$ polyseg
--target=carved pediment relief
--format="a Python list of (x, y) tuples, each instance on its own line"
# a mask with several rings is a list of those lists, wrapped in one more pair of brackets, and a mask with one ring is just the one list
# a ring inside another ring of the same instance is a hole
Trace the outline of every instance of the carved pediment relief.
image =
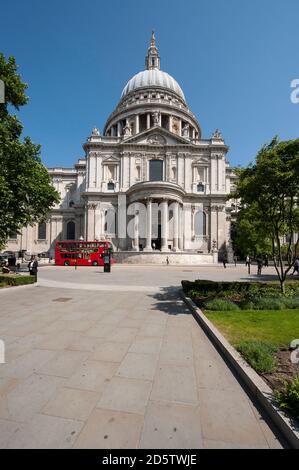
[(207, 164), (209, 163), (209, 159), (207, 158), (201, 157), (197, 158), (199, 157), (192, 159), (192, 165), (194, 166), (198, 165)]
[(154, 145), (165, 145), (167, 141), (166, 140), (162, 135), (158, 134), (151, 134), (147, 139), (147, 143)]
[(118, 157), (114, 156), (110, 155), (112, 156), (108, 156), (104, 158), (103, 159), (103, 164), (114, 163), (119, 163), (120, 159)]

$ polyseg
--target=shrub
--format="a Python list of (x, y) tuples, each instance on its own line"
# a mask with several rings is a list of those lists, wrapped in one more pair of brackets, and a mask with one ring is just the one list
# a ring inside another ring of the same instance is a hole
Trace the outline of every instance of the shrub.
[(258, 341), (243, 341), (236, 346), (237, 350), (241, 353), (244, 358), (250, 365), (255, 370), (260, 373), (270, 373), (275, 371), (277, 366), (277, 361), (274, 355), (277, 349), (271, 344)]
[(6, 275), (0, 275), (0, 285), (3, 286), (7, 285), (14, 286), (22, 285), (31, 284), (35, 282), (35, 276), (25, 275), (15, 275), (8, 274)]
[(292, 380), (293, 381), (284, 382), (284, 389), (281, 391), (276, 391), (275, 394), (281, 408), (289, 411), (295, 418), (299, 420), (299, 375)]
[(214, 299), (208, 301), (204, 303), (204, 307), (208, 310), (219, 311), (234, 311), (239, 310), (239, 307), (234, 303), (228, 300), (220, 299)]
[[(260, 298), (262, 297), (254, 299), (253, 298), (250, 302), (252, 305), (252, 309), (257, 310), (281, 310), (285, 308), (284, 300), (281, 298), (270, 297), (266, 297)], [(244, 306), (243, 309), (245, 309)]]
[(292, 309), (299, 309), (299, 298), (297, 297), (287, 297), (283, 299), (283, 302), (285, 306), (285, 308)]
[(254, 310), (256, 309), (255, 306), (254, 302), (251, 300), (244, 300), (242, 301), (241, 301), (239, 305), (242, 310)]

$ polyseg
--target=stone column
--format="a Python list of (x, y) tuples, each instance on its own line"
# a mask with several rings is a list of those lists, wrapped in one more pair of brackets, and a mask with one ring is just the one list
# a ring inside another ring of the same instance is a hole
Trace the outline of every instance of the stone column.
[(139, 132), (139, 115), (137, 114), (135, 118), (135, 134), (138, 134)]
[(147, 129), (151, 128), (150, 127), (150, 121), (151, 115), (149, 112), (147, 115)]
[(173, 249), (174, 251), (178, 251), (178, 247), (179, 231), (179, 206), (178, 202), (174, 202), (173, 205)]
[(179, 236), (178, 243), (180, 252), (181, 251), (183, 251), (183, 226), (184, 228), (183, 221), (183, 208), (179, 206)]
[(95, 204), (94, 223), (95, 227), (94, 228), (94, 238), (100, 240), (102, 235), (101, 224), (101, 213), (100, 204)]
[(169, 131), (172, 132), (172, 123), (173, 125), (172, 119), (172, 115), (169, 115)]
[(135, 211), (134, 222), (134, 245), (133, 250), (135, 251), (139, 251), (139, 210), (137, 210)]
[(147, 211), (146, 218), (147, 216), (146, 229), (146, 244), (144, 252), (145, 251), (152, 251), (151, 241), (152, 237), (152, 200), (149, 198), (147, 202)]
[(95, 238), (95, 216), (96, 204), (94, 203), (88, 203), (87, 210), (88, 210), (87, 223), (87, 240), (94, 240)]
[(168, 200), (164, 198), (161, 204), (161, 251), (168, 251)]
[(117, 136), (120, 137), (121, 135), (121, 124), (119, 121), (117, 124)]
[(126, 250), (127, 248), (127, 215), (126, 210), (127, 212), (126, 203), (126, 194), (119, 194), (118, 197), (118, 248), (121, 250)]
[(182, 123), (181, 119), (178, 120), (179, 127), (179, 131), (178, 132), (180, 137), (182, 134)]

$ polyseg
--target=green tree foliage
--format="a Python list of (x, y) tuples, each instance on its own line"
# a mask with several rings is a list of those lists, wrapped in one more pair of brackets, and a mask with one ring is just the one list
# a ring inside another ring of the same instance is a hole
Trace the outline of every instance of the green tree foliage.
[[(299, 210), (298, 206), (299, 188), (299, 139), (281, 142), (275, 137), (270, 144), (262, 147), (257, 156), (255, 163), (244, 169), (237, 169), (238, 179), (235, 192), (230, 197), (240, 199), (240, 210), (236, 230), (236, 244), (240, 243), (243, 250), (256, 254), (267, 253), (271, 252), (274, 262), (276, 271), (280, 281), (282, 293), (285, 289), (285, 280), (298, 254), (298, 242), (292, 244), (295, 235), (299, 230)], [(289, 239), (288, 243), (283, 247), (283, 239)]]
[(50, 177), (47, 170), (40, 160), (40, 145), (34, 144), (28, 136), (21, 140), (21, 136), (23, 128), (21, 123), (15, 115), (11, 114), (12, 107), (17, 110), (28, 102), (28, 97), (24, 94), (27, 86), (17, 73), (17, 67), (14, 57), (9, 57), (7, 61), (2, 53), (0, 53), (0, 79), (5, 83), (5, 103), (0, 103), (0, 247), (4, 245), (8, 237), (14, 233), (18, 233), (24, 226), (45, 220), (51, 207), (59, 201), (59, 195), (52, 185)]

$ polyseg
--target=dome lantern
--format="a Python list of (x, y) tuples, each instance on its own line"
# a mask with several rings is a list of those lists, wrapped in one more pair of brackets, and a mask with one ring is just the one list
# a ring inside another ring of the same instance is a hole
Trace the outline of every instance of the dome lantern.
[(151, 44), (151, 46), (149, 47), (145, 62), (147, 70), (157, 69), (160, 70), (160, 58), (157, 47), (156, 46), (155, 39), (155, 35), (154, 31), (152, 31)]

